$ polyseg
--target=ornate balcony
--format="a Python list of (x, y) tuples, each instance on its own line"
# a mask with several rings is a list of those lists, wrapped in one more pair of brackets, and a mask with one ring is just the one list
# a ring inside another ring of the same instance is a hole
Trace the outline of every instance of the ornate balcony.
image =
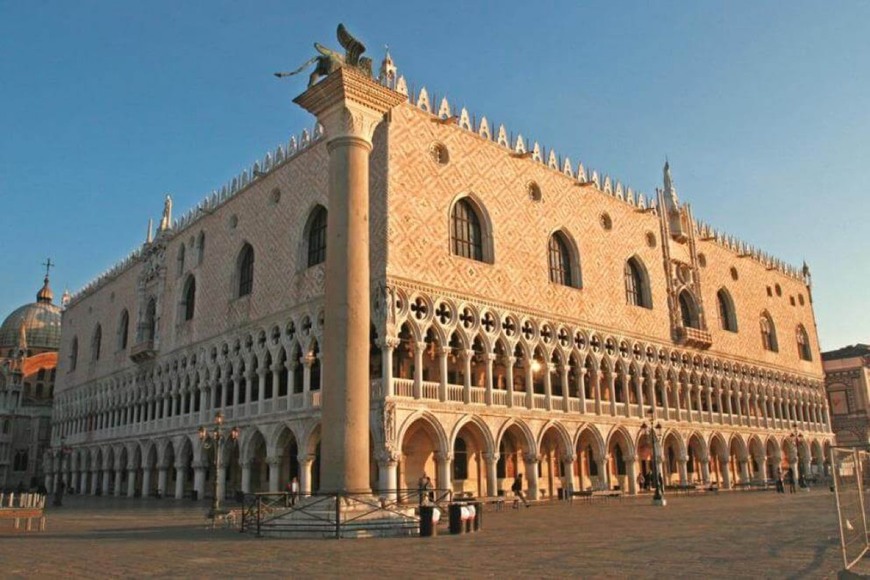
[(133, 345), (130, 350), (130, 359), (135, 363), (140, 364), (144, 362), (155, 358), (157, 354), (153, 339), (149, 340), (143, 340)]
[(705, 349), (709, 348), (712, 344), (712, 336), (709, 331), (688, 327), (677, 327), (674, 334), (677, 342), (687, 347)]

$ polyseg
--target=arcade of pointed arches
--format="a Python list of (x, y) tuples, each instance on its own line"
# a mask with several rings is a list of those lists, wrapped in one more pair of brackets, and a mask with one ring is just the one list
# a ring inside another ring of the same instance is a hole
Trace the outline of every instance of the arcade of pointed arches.
[[(402, 438), (390, 447), (400, 450), (396, 473), (372, 476), (381, 488), (410, 485), (426, 469), (443, 482), (462, 474), (487, 473), (475, 480), (489, 492), (503, 477), (523, 469), (528, 457), (551, 461), (550, 481), (573, 465), (576, 489), (608, 486), (647, 465), (637, 428), (652, 410), (665, 423), (665, 469), (672, 481), (703, 477), (702, 458), (731, 457), (728, 467), (714, 461), (708, 465), (708, 478), (728, 486), (772, 467), (787, 445), (784, 433), (796, 425), (807, 437), (807, 458), (822, 460), (812, 446), (825, 443), (830, 432), (827, 406), (817, 381), (692, 352), (659, 346), (485, 306), (385, 287), (372, 315), (388, 333), (371, 326), (372, 399), (393, 401), (428, 416), (402, 426)], [(199, 442), (187, 436), (221, 409), (230, 421), (244, 425), (292, 416), (292, 422), (316, 416), (320, 406), (320, 337), (324, 312), (318, 308), (292, 312), (289, 320), (233, 335), (168, 356), (146, 371), (124, 372), (57, 395), (53, 435), (80, 449), (65, 464), (48, 466), (54, 474), (85, 464), (81, 473), (113, 472), (113, 479), (91, 483), (94, 489), (129, 487), (129, 465), (140, 474), (130, 490), (144, 489), (145, 471), (178, 465), (174, 457), (187, 457), (182, 489), (213, 476), (197, 453)], [(260, 489), (268, 478), (270, 488), (294, 470), (311, 485), (317, 477), (299, 466), (318, 457), (316, 451), (296, 452), (279, 453), (275, 436), (262, 429), (262, 453), (246, 451), (228, 469), (235, 489)], [(487, 407), (513, 408), (514, 417), (504, 433), (475, 429), (469, 422), (458, 448), (446, 438), (437, 417), (441, 403), (465, 403), (484, 426)], [(553, 446), (550, 436), (533, 437), (525, 422), (543, 417), (559, 422), (587, 421), (585, 428), (571, 436), (560, 427), (561, 446)], [(137, 440), (152, 437), (147, 445), (112, 447), (135, 433)], [(602, 434), (602, 422), (620, 425), (613, 433)], [(372, 442), (382, 456), (384, 445), (379, 435)], [(310, 442), (301, 431), (288, 440)], [(159, 487), (165, 494), (176, 488)]]

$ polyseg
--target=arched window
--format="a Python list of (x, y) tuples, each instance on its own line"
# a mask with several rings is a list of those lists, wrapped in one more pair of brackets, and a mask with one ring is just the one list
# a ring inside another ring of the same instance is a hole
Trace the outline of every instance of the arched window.
[(185, 254), (185, 246), (183, 243), (178, 250), (177, 263), (177, 269), (176, 276), (179, 277), (183, 274), (184, 270)]
[(798, 325), (796, 331), (796, 338), (799, 356), (802, 360), (811, 361), (812, 357), (807, 333), (803, 325)]
[(118, 349), (122, 350), (127, 349), (129, 325), (129, 316), (128, 312), (125, 308), (122, 312), (118, 329)]
[(205, 236), (204, 232), (200, 232), (197, 239), (197, 264), (200, 265), (204, 262), (205, 241)]
[(463, 438), (457, 436), (454, 447), (453, 480), (464, 480), (468, 479), (468, 468), (467, 445)]
[(571, 287), (579, 288), (581, 284), (579, 264), (571, 243), (565, 233), (561, 232), (556, 232), (550, 236), (548, 247), (549, 277), (551, 282)]
[(144, 320), (140, 328), (141, 340), (144, 341), (153, 341), (156, 337), (157, 316), (156, 309), (156, 299), (152, 297), (149, 301), (146, 308)]
[(485, 261), (484, 246), (484, 234), (479, 216), (469, 199), (464, 198), (457, 201), (452, 208), (450, 233), (451, 241), (451, 251), (455, 255), (479, 261)]
[(764, 312), (761, 317), (760, 321), (760, 325), (762, 344), (765, 350), (774, 352), (778, 352), (778, 346), (775, 327), (772, 319), (768, 313)]
[(324, 262), (326, 258), (327, 242), (327, 224), (328, 214), (326, 209), (322, 206), (317, 206), (311, 213), (306, 229), (307, 251), (307, 266), (311, 267)]
[(77, 365), (78, 349), (78, 342), (77, 337), (74, 337), (72, 341), (71, 347), (70, 358), (70, 371), (74, 371)]
[(95, 330), (93, 335), (91, 348), (92, 356), (93, 361), (99, 360), (100, 356), (101, 349), (102, 335), (101, 325), (98, 324)]
[(13, 464), (13, 471), (20, 472), (27, 471), (28, 463), (28, 453), (27, 449), (17, 450), (16, 452)]
[(681, 318), (683, 326), (689, 328), (700, 328), (700, 324), (699, 320), (698, 311), (695, 301), (689, 291), (683, 290), (679, 295), (679, 302)]
[(183, 320), (186, 321), (192, 320), (194, 315), (195, 310), (196, 282), (194, 276), (189, 276), (186, 281), (183, 293), (182, 308), (183, 316)]
[(246, 243), (240, 253), (237, 262), (237, 277), (238, 283), (237, 290), (237, 297), (242, 297), (251, 294), (253, 288), (254, 276), (254, 250), (252, 246)]
[(736, 313), (732, 299), (728, 291), (724, 287), (717, 292), (717, 299), (720, 325), (723, 330), (733, 332), (737, 332), (738, 328), (737, 324)]
[(632, 257), (625, 264), (624, 271), (626, 295), (627, 304), (651, 309), (652, 305), (648, 280), (646, 270), (642, 262), (636, 257)]

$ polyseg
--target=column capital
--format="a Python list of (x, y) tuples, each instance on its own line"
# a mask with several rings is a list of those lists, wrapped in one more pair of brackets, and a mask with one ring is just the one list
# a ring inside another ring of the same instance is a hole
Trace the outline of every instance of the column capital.
[(496, 452), (485, 452), (484, 451), (483, 456), (486, 461), (494, 462), (497, 462), (500, 458), (500, 454)]
[(434, 453), (436, 460), (447, 461), (452, 461), (454, 458), (454, 454), (451, 452), (437, 451)]
[(541, 456), (535, 453), (525, 452), (523, 455), (524, 462), (528, 464), (533, 463), (537, 464), (541, 460)]
[(347, 67), (341, 67), (294, 99), (294, 102), (317, 117), (319, 122), (323, 125), (328, 143), (340, 138), (355, 138), (362, 139), (370, 144), (375, 128), (381, 121), (384, 115), (394, 107), (407, 100), (406, 96), (380, 85), (357, 70)]
[(282, 456), (268, 456), (265, 461), (270, 466), (280, 466), (282, 460)]

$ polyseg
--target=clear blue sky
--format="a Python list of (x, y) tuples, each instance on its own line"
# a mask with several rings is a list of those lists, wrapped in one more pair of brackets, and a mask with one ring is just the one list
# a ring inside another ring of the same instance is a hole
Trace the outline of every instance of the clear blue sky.
[(651, 193), (661, 180), (661, 167), (667, 154), (681, 199), (692, 203), (696, 216), (795, 265), (806, 259), (813, 271), (815, 306), (823, 350), (870, 339), (870, 265), (866, 237), (870, 203), (870, 2), (499, 2), (486, 8), (465, 2), (211, 2), (0, 1), (0, 231), (4, 261), (0, 274), (0, 317), (35, 297), (47, 255), (58, 263), (51, 280), (58, 299), (65, 286), (75, 291), (142, 242), (149, 217), (159, 218), (164, 193), (173, 194), (177, 216), (269, 150), (313, 121), (290, 101), (304, 88), (304, 78), (278, 81), (270, 73), (294, 68), (313, 54), (313, 40), (334, 46), (335, 25), (341, 20), (366, 43), (378, 63), (386, 42), (411, 86), (426, 88), (572, 159), (611, 174), (636, 190)]

